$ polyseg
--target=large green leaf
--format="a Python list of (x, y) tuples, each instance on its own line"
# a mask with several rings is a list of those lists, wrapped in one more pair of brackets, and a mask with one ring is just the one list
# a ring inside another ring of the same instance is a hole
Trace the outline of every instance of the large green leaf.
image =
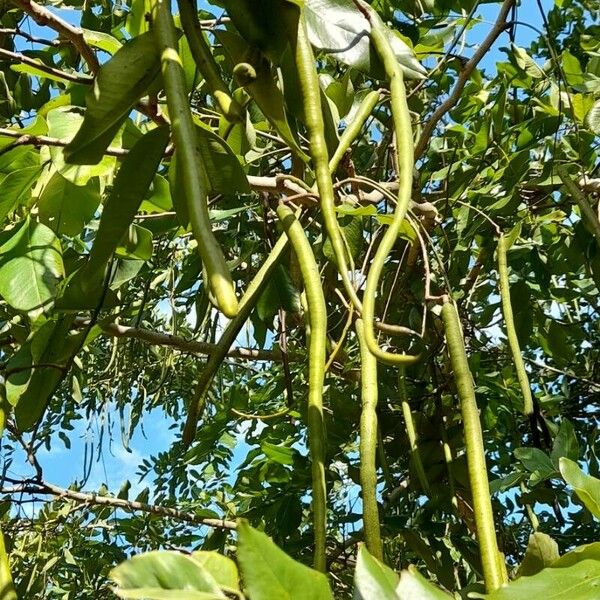
[(86, 110), (84, 120), (75, 137), (65, 149), (64, 154), (66, 161), (71, 164), (96, 164), (101, 160), (106, 149), (113, 139), (134, 105), (145, 93), (160, 72), (160, 56), (153, 32), (147, 32), (135, 38), (119, 49), (110, 60), (102, 66), (86, 98)]
[(225, 594), (221, 591), (217, 582), (203, 566), (200, 562), (193, 558), (177, 552), (157, 551), (135, 556), (131, 559), (122, 563), (110, 571), (109, 576), (117, 585), (115, 592), (119, 597), (128, 599), (167, 600), (226, 600)]
[(550, 459), (547, 454), (537, 448), (529, 447), (516, 448), (514, 452), (515, 456), (531, 474), (530, 481), (532, 484), (536, 484), (556, 474), (557, 470)]
[[(330, 54), (341, 62), (379, 79), (385, 78), (385, 71), (370, 42), (370, 24), (364, 16), (356, 7), (353, 0), (306, 0), (305, 11), (309, 38), (314, 47)], [(426, 72), (416, 58), (412, 49), (399, 37), (387, 29), (388, 40), (406, 77), (422, 79)]]
[(46, 226), (28, 218), (0, 248), (0, 295), (9, 305), (18, 310), (38, 312), (48, 306), (56, 295), (57, 285), (64, 275), (61, 245), (54, 232)]
[(560, 472), (567, 483), (573, 487), (578, 497), (588, 509), (595, 517), (600, 518), (600, 480), (587, 474), (572, 460), (562, 457), (559, 462)]
[(579, 446), (573, 425), (568, 419), (563, 418), (560, 425), (559, 430), (554, 440), (553, 447), (551, 453), (551, 459), (555, 467), (558, 468), (559, 464), (559, 459), (563, 457), (573, 460), (577, 460), (579, 456)]
[[(11, 66), (11, 70), (17, 73), (21, 73), (44, 79), (61, 83), (64, 83), (65, 79), (59, 75), (47, 71), (42, 68), (37, 68), (33, 65), (29, 64), (16, 64)], [(40, 66), (44, 64), (39, 60)], [(89, 77), (89, 83), (93, 80)], [(80, 76), (79, 72), (77, 75)]]
[(530, 537), (526, 552), (517, 572), (517, 576), (529, 576), (534, 575), (543, 569), (552, 565), (559, 558), (558, 545), (550, 536), (541, 532), (534, 532)]
[(588, 112), (586, 118), (586, 122), (588, 126), (596, 135), (600, 135), (600, 99), (595, 101), (595, 102)]
[[(99, 226), (86, 264), (69, 282), (60, 301), (61, 308), (95, 308), (102, 292), (105, 269), (110, 259), (128, 231), (130, 225), (152, 182), (158, 167), (163, 157), (169, 138), (169, 131), (167, 127), (159, 127), (145, 134), (134, 146), (123, 161), (115, 179), (111, 192), (103, 208)], [(147, 252), (140, 257), (147, 258)]]
[(51, 228), (58, 234), (74, 236), (80, 233), (85, 225), (92, 219), (100, 202), (100, 187), (98, 178), (91, 179), (83, 186), (77, 186), (57, 172), (53, 174), (39, 196), (38, 203), (40, 220)]
[(136, 224), (131, 224), (128, 228), (119, 245), (116, 249), (115, 255), (120, 258), (144, 260), (148, 260), (151, 258), (153, 249), (153, 240), (152, 233), (147, 229)]
[(409, 566), (408, 570), (401, 571), (400, 582), (396, 589), (398, 600), (450, 600), (451, 596), (429, 581), (422, 576), (415, 567)]
[(204, 569), (212, 576), (221, 588), (227, 591), (239, 591), (239, 574), (236, 564), (232, 559), (213, 551), (195, 551), (190, 555), (194, 560), (201, 564)]
[(399, 581), (399, 575), (372, 556), (367, 550), (365, 546), (361, 544), (358, 553), (357, 562), (354, 577), (354, 596), (355, 600), (397, 600), (396, 587)]
[(3, 222), (6, 217), (21, 203), (27, 203), (31, 196), (31, 191), (40, 172), (40, 168), (37, 165), (16, 170), (6, 175), (0, 182), (0, 222)]
[(591, 544), (568, 553), (553, 563), (551, 567), (546, 568), (532, 576), (523, 576), (490, 594), (481, 597), (491, 600), (531, 600), (540, 598), (546, 600), (590, 600), (600, 597), (600, 544)]
[(89, 258), (89, 263), (92, 270), (102, 268), (112, 254), (131, 223), (145, 195), (148, 190), (164, 154), (169, 138), (169, 131), (167, 127), (161, 127), (153, 130), (144, 135), (133, 147), (123, 162), (116, 176), (112, 190), (103, 210), (97, 234)]
[(325, 575), (295, 561), (278, 548), (265, 534), (254, 529), (243, 520), (238, 522), (239, 543), (238, 548), (238, 559), (244, 583), (249, 596), (253, 600), (329, 600), (334, 600)]
[[(50, 158), (57, 171), (67, 179), (76, 185), (85, 185), (92, 177), (108, 175), (113, 171), (116, 165), (116, 156), (105, 156), (95, 165), (74, 165), (65, 163), (65, 148), (54, 146), (47, 148), (43, 148), (40, 155), (43, 160)], [(47, 115), (48, 129), (48, 135), (63, 140), (71, 140), (82, 124), (84, 119), (81, 108), (73, 106), (60, 106), (49, 111)]]
[(81, 331), (71, 331), (73, 316), (63, 316), (56, 320), (49, 321), (36, 331), (28, 342), (13, 356), (8, 366), (9, 376), (6, 383), (7, 399), (15, 408), (16, 421), (20, 430), (26, 431), (32, 428), (43, 416), (49, 401), (59, 384), (66, 375), (66, 370), (73, 355), (79, 348), (85, 333)]

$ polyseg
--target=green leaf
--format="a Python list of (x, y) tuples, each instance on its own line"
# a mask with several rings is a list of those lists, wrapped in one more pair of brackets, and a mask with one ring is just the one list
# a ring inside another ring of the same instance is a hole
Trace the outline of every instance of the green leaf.
[[(385, 71), (370, 42), (370, 38), (364, 32), (370, 32), (371, 26), (365, 17), (356, 7), (353, 0), (306, 0), (305, 14), (310, 42), (317, 48), (328, 53), (341, 62), (379, 79), (385, 79)], [(386, 27), (386, 34), (398, 61), (406, 77), (416, 79), (422, 79), (426, 72), (416, 58), (412, 49), (397, 35)]]
[(537, 79), (544, 78), (545, 74), (543, 70), (529, 55), (524, 49), (513, 44), (512, 48), (515, 59), (519, 67), (531, 77)]
[(584, 82), (584, 76), (578, 59), (567, 50), (563, 51), (561, 56), (563, 72), (568, 84), (574, 86)]
[(552, 565), (559, 557), (558, 544), (549, 536), (541, 532), (534, 532), (530, 537), (526, 552), (517, 572), (517, 576), (529, 576), (534, 575), (543, 569)]
[(401, 571), (400, 582), (396, 589), (398, 600), (450, 600), (451, 596), (429, 581), (422, 576), (415, 567), (409, 566), (408, 570)]
[(254, 529), (244, 520), (239, 520), (237, 532), (239, 537), (238, 550), (238, 559), (244, 583), (249, 597), (253, 600), (319, 600), (334, 600), (325, 575), (295, 561), (278, 548), (265, 534)]
[[(35, 66), (27, 64), (18, 64), (14, 65), (11, 65), (11, 70), (17, 73), (22, 73), (43, 79), (64, 84), (65, 82), (65, 78), (48, 72), (40, 68), (36, 68)], [(86, 78), (84, 74), (77, 73), (78, 77)], [(42, 65), (43, 65), (42, 61), (37, 61)], [(92, 80), (90, 76), (89, 80), (90, 84)], [(70, 70), (66, 69), (67, 73)]]
[[(346, 216), (339, 219), (340, 228), (351, 256), (356, 259), (364, 243), (363, 230), (363, 219), (360, 217)], [(323, 253), (328, 260), (335, 262), (335, 257), (329, 236), (327, 237), (323, 245)], [(409, 224), (407, 228), (413, 231)]]
[(586, 118), (586, 122), (591, 131), (600, 136), (600, 99), (595, 101), (595, 102), (588, 112)]
[(239, 591), (239, 576), (236, 564), (233, 560), (214, 551), (195, 551), (190, 556), (201, 565), (215, 580), (222, 589)]
[(6, 366), (7, 371), (6, 386), (6, 394), (8, 402), (13, 406), (17, 405), (21, 397), (27, 389), (34, 372), (32, 365), (39, 363), (45, 349), (56, 325), (55, 321), (48, 321), (38, 329), (34, 331), (16, 353), (11, 356)]
[(562, 457), (559, 462), (560, 472), (566, 482), (573, 487), (578, 497), (588, 509), (596, 518), (600, 518), (600, 480), (587, 474), (572, 460)]
[(549, 457), (542, 451), (537, 448), (521, 447), (523, 448), (516, 448), (514, 452), (515, 456), (531, 474), (531, 482), (535, 484), (554, 475), (557, 471)]
[(16, 170), (6, 175), (0, 182), (0, 222), (3, 222), (8, 215), (20, 204), (26, 204), (31, 197), (31, 191), (34, 184), (40, 173), (40, 169), (37, 165)]
[(579, 446), (573, 425), (567, 418), (562, 418), (559, 430), (554, 440), (553, 447), (551, 453), (551, 461), (558, 470), (559, 464), (559, 459), (563, 457), (573, 460), (577, 460), (579, 457)]
[(292, 448), (277, 444), (273, 444), (265, 441), (261, 443), (261, 449), (270, 460), (282, 465), (293, 465), (295, 456), (297, 455), (297, 451), (293, 448)]
[(514, 472), (500, 479), (490, 480), (490, 491), (492, 494), (504, 491), (513, 487), (519, 484), (525, 477), (523, 473), (519, 472)]
[(71, 164), (95, 164), (101, 161), (106, 149), (115, 136), (134, 105), (145, 93), (160, 72), (160, 60), (158, 45), (152, 32), (147, 32), (135, 38), (117, 51), (109, 61), (103, 64), (94, 81), (93, 86), (86, 96), (86, 110), (84, 120), (75, 137), (64, 150), (65, 161)]
[(56, 172), (52, 176), (41, 192), (38, 201), (40, 220), (51, 228), (59, 235), (75, 236), (81, 232), (86, 224), (93, 218), (100, 201), (100, 187), (98, 178), (91, 179), (83, 186), (77, 186)]
[[(87, 263), (69, 282), (60, 301), (61, 308), (95, 308), (101, 293), (105, 267), (127, 232), (140, 205), (149, 188), (164, 154), (169, 137), (169, 127), (161, 127), (148, 132), (137, 142), (124, 159), (115, 179), (111, 192), (104, 206), (98, 229)], [(147, 258), (150, 254), (146, 240), (146, 248), (141, 255)]]
[(357, 600), (397, 600), (396, 590), (399, 580), (398, 574), (372, 556), (362, 543), (359, 548), (356, 567), (354, 575), (354, 598)]
[(150, 600), (225, 600), (226, 596), (221, 591), (217, 582), (203, 566), (200, 562), (189, 556), (177, 552), (155, 551), (136, 556), (111, 570), (108, 576), (118, 585), (114, 593), (123, 598), (142, 598)]
[[(76, 185), (85, 185), (92, 177), (108, 175), (113, 171), (116, 165), (116, 156), (104, 156), (101, 161), (94, 165), (73, 165), (65, 163), (64, 148), (52, 146), (48, 148), (42, 148), (40, 154), (41, 160), (51, 159), (54, 166), (61, 175)], [(81, 108), (72, 106), (61, 106), (49, 111), (47, 115), (48, 129), (48, 136), (70, 141), (84, 121)]]
[(600, 595), (600, 544), (591, 544), (568, 553), (553, 563), (551, 567), (546, 568), (532, 576), (523, 576), (490, 594), (477, 596), (489, 600), (531, 600), (535, 599), (560, 600), (590, 600)]
[(295, 287), (288, 272), (283, 265), (278, 265), (265, 289), (259, 298), (256, 308), (259, 318), (264, 321), (269, 321), (277, 312), (281, 308), (293, 314), (300, 313), (302, 310), (299, 292)]
[(10, 403), (15, 406), (15, 416), (17, 425), (21, 431), (28, 431), (42, 418), (51, 397), (66, 374), (66, 369), (73, 354), (78, 350), (86, 332), (71, 331), (73, 316), (63, 316), (56, 320), (49, 321), (40, 328), (9, 362), (8, 372), (12, 372), (7, 381), (7, 397)]
[(102, 50), (112, 55), (116, 53), (123, 45), (121, 42), (111, 35), (98, 31), (82, 28), (83, 37), (89, 46)]
[(61, 245), (54, 232), (49, 228), (28, 218), (9, 239), (0, 248), (0, 296), (15, 309), (23, 311), (39, 311), (48, 307), (56, 294), (58, 282), (64, 277)]
[(136, 224), (131, 224), (128, 228), (118, 247), (116, 248), (115, 255), (120, 258), (144, 260), (148, 260), (152, 257), (153, 245), (153, 240), (152, 233), (147, 229)]

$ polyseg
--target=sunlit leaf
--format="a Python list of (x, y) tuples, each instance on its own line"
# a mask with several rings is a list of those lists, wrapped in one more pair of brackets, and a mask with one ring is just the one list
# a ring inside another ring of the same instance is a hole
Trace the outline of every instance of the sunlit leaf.
[(39, 311), (47, 307), (56, 294), (58, 284), (64, 275), (61, 245), (54, 232), (43, 224), (27, 219), (0, 248), (0, 296), (15, 309), (23, 311)]
[(65, 162), (72, 164), (96, 164), (101, 161), (106, 149), (116, 135), (123, 122), (137, 101), (141, 98), (160, 72), (160, 60), (158, 47), (153, 34), (149, 32), (135, 38), (118, 50), (112, 58), (102, 66), (86, 98), (86, 109), (83, 123), (74, 138), (64, 150)]
[(278, 548), (265, 534), (250, 527), (244, 520), (238, 522), (239, 543), (238, 548), (238, 559), (245, 588), (252, 600), (272, 600), (276, 598), (283, 600), (332, 600), (332, 595), (325, 575), (295, 561)]
[(562, 457), (559, 462), (560, 473), (568, 484), (573, 487), (578, 497), (588, 509), (595, 517), (600, 518), (600, 480), (587, 474), (572, 460)]

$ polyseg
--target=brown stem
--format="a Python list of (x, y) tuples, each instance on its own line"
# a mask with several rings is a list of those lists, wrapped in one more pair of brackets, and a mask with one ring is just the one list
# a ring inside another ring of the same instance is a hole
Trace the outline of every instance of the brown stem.
[(456, 84), (449, 96), (434, 112), (424, 126), (420, 137), (415, 148), (415, 159), (420, 158), (427, 148), (434, 131), (438, 123), (443, 117), (447, 113), (457, 104), (461, 97), (463, 90), (473, 71), (503, 31), (508, 27), (507, 18), (514, 3), (514, 0), (505, 0), (501, 7), (500, 12), (497, 19), (489, 33), (472, 57), (465, 65), (460, 73)]
[(56, 69), (45, 64), (40, 61), (36, 60), (17, 52), (14, 52), (0, 48), (0, 58), (2, 58), (30, 66), (35, 68), (42, 72), (46, 73), (55, 77), (76, 83), (90, 84), (92, 80), (88, 76), (64, 72), (59, 69)]
[(78, 502), (83, 505), (106, 506), (131, 512), (138, 511), (162, 516), (189, 523), (223, 529), (236, 530), (236, 525), (234, 521), (224, 519), (200, 517), (191, 511), (183, 511), (170, 507), (155, 505), (108, 496), (76, 491), (59, 487), (49, 483), (43, 482), (36, 483), (32, 482), (24, 482), (12, 488), (7, 488), (0, 490), (2, 494), (52, 495), (61, 500)]
[(31, 0), (12, 0), (15, 5), (33, 18), (36, 23), (41, 26), (48, 26), (72, 43), (87, 64), (90, 72), (94, 74), (99, 70), (100, 66), (95, 54), (85, 40), (82, 29), (72, 25), (42, 6)]

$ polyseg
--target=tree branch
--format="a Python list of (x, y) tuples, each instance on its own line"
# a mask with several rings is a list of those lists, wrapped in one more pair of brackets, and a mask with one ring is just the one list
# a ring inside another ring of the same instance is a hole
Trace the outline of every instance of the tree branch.
[(44, 38), (40, 38), (22, 30), (18, 28), (0, 28), (0, 34), (2, 34), (22, 37), (28, 41), (37, 44), (56, 47), (60, 46), (64, 43), (57, 39), (55, 40), (49, 40)]
[(20, 53), (14, 52), (0, 48), (0, 58), (4, 58), (12, 61), (31, 66), (42, 72), (46, 73), (55, 77), (76, 83), (90, 84), (92, 80), (89, 76), (73, 73), (65, 72), (47, 65), (37, 60), (31, 58)]
[(91, 73), (94, 74), (99, 70), (100, 66), (95, 54), (85, 40), (83, 30), (70, 24), (44, 7), (31, 0), (12, 0), (15, 5), (33, 18), (36, 23), (41, 26), (48, 26), (53, 29), (60, 35), (72, 42), (75, 47), (87, 64)]
[[(97, 322), (105, 334), (115, 337), (138, 339), (154, 345), (173, 347), (184, 352), (208, 355), (215, 351), (217, 345), (210, 343), (186, 339), (182, 337), (170, 334), (158, 332), (147, 329), (120, 325), (115, 323), (105, 323)], [(239, 358), (264, 361), (282, 361), (281, 351), (277, 350), (266, 350), (237, 347), (230, 349), (227, 355), (232, 358)], [(75, 323), (78, 328), (86, 328), (89, 324), (89, 320), (84, 318), (77, 318)]]
[(93, 493), (86, 493), (63, 488), (44, 482), (25, 482), (13, 487), (0, 490), (1, 494), (11, 494), (51, 495), (60, 500), (70, 500), (84, 505), (99, 506), (105, 506), (130, 512), (138, 511), (165, 517), (189, 523), (222, 529), (235, 530), (237, 525), (234, 521), (223, 519), (201, 517), (190, 511), (183, 511), (170, 507), (155, 505), (108, 496), (104, 496)]
[(421, 157), (427, 148), (431, 137), (438, 123), (446, 113), (450, 111), (460, 100), (463, 90), (473, 71), (500, 35), (508, 27), (507, 18), (515, 0), (505, 0), (501, 7), (498, 17), (492, 28), (477, 50), (461, 71), (456, 84), (449, 96), (434, 112), (423, 128), (421, 135), (415, 148), (415, 160)]

